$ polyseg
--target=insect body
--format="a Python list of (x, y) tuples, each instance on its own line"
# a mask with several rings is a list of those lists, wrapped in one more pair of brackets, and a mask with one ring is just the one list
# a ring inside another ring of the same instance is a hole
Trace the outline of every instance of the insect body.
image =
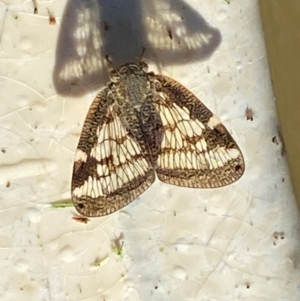
[(203, 105), (201, 101), (178, 82), (166, 76), (154, 74), (145, 70), (146, 65), (142, 63), (136, 64), (127, 64), (111, 72), (111, 82), (97, 95), (88, 112), (82, 131), (75, 157), (72, 182), (72, 197), (74, 205), (80, 214), (87, 216), (101, 216), (109, 214), (125, 206), (136, 198), (148, 188), (155, 181), (155, 174), (163, 182), (179, 186), (199, 188), (215, 188), (230, 184), (238, 180), (244, 172), (244, 161), (241, 151), (231, 136), (215, 115)]

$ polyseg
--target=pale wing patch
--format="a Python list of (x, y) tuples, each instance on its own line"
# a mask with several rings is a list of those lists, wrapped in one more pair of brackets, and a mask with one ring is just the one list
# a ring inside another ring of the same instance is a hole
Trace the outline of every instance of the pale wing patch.
[[(101, 126), (103, 127), (98, 126), (97, 131), (99, 137), (98, 142), (91, 150), (89, 156), (97, 161), (96, 167), (97, 175), (91, 176), (79, 187), (74, 190), (74, 195), (80, 197), (83, 195), (88, 195), (94, 198), (103, 197), (112, 193), (131, 181), (140, 176), (145, 177), (148, 170), (151, 169), (151, 165), (146, 160), (143, 156), (141, 148), (128, 134), (122, 125), (119, 117), (115, 117), (113, 121)], [(81, 154), (84, 163), (87, 160), (82, 151), (78, 150), (76, 154)]]
[(205, 127), (203, 123), (196, 119), (191, 119), (186, 108), (180, 108), (176, 103), (167, 103), (162, 101), (156, 106), (161, 118), (164, 128), (164, 134), (161, 145), (162, 149), (157, 162), (158, 167), (166, 169), (206, 169), (213, 165), (213, 164), (207, 161), (206, 156), (209, 156), (207, 152), (207, 145), (203, 135), (203, 131)]
[(220, 120), (219, 119), (216, 115), (213, 115), (209, 120), (207, 124), (207, 126), (211, 129), (213, 129), (220, 124), (221, 124)]
[[(137, 197), (153, 183), (155, 176), (152, 164), (147, 158), (143, 152), (141, 147), (127, 131), (123, 125), (119, 117), (114, 114), (112, 108), (108, 107), (106, 111), (105, 123), (94, 125), (98, 128), (93, 129), (97, 138), (87, 153), (80, 149), (76, 150), (73, 178), (72, 196), (76, 207), (79, 212), (86, 216), (99, 216), (111, 213), (125, 206)], [(83, 130), (82, 136), (85, 140), (87, 135)]]
[(235, 149), (226, 149), (223, 147), (217, 147), (217, 148), (208, 152), (205, 152), (205, 157), (209, 165), (209, 169), (214, 169), (225, 166), (226, 163), (230, 161), (238, 158), (239, 154), (239, 152)]
[(79, 149), (77, 149), (75, 153), (75, 156), (74, 161), (79, 161), (86, 162), (87, 158), (87, 154), (81, 150)]
[[(161, 144), (162, 148), (172, 148), (175, 150), (187, 147), (188, 145), (187, 139), (189, 138), (194, 139), (192, 138), (200, 137), (205, 126), (198, 120), (194, 120), (190, 119), (189, 115), (187, 110), (180, 107), (174, 103), (167, 106), (161, 103), (156, 107), (159, 113), (164, 127), (164, 135), (163, 140)], [(197, 143), (197, 147), (201, 149), (206, 149), (206, 142), (202, 139), (198, 139)]]

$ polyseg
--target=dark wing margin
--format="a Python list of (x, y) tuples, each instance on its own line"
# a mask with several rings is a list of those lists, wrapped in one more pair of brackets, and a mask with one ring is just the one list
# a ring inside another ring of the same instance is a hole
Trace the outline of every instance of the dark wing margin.
[(128, 204), (135, 199), (153, 183), (155, 179), (155, 175), (152, 164), (144, 155), (140, 146), (131, 135), (127, 132), (120, 119), (113, 110), (113, 105), (109, 103), (107, 95), (108, 89), (106, 88), (99, 93), (91, 105), (84, 123), (78, 146), (75, 155), (72, 182), (72, 199), (75, 207), (80, 214), (90, 217), (103, 216), (115, 212)]
[(236, 181), (243, 175), (245, 168), (244, 158), (237, 144), (224, 126), (214, 114), (192, 93), (178, 82), (166, 76), (156, 74), (155, 78), (159, 83), (158, 96), (156, 99), (156, 108), (162, 120), (163, 126), (164, 136), (162, 140), (160, 153), (157, 160), (156, 171), (159, 179), (163, 182), (179, 186), (199, 188), (215, 188), (228, 185)]

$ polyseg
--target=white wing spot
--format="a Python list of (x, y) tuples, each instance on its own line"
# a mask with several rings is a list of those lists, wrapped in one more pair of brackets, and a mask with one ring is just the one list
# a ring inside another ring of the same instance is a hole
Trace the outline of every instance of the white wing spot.
[(77, 187), (73, 190), (73, 194), (78, 198), (80, 198), (82, 195), (82, 185), (81, 187)]
[(83, 151), (79, 149), (77, 149), (75, 153), (75, 162), (79, 161), (82, 162), (86, 162), (87, 158), (87, 154)]
[(229, 149), (227, 150), (226, 150), (231, 159), (235, 159), (238, 158), (238, 157), (240, 154), (239, 150), (235, 149)]
[(215, 115), (213, 115), (209, 120), (207, 124), (210, 129), (214, 129), (215, 127), (221, 123), (217, 116)]

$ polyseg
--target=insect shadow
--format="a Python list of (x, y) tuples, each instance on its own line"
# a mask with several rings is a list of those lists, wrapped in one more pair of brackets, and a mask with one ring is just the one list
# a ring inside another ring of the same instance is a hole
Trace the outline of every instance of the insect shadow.
[(182, 64), (188, 61), (202, 60), (210, 56), (221, 42), (221, 35), (219, 30), (210, 26), (200, 14), (182, 0), (164, 0), (160, 1), (138, 0), (70, 0), (66, 6), (63, 16), (56, 54), (56, 62), (53, 76), (56, 89), (58, 93), (66, 95), (80, 95), (92, 90), (96, 90), (108, 81), (108, 76), (105, 59), (107, 54), (116, 66), (139, 60), (143, 48), (147, 48), (143, 59), (162, 64)]

